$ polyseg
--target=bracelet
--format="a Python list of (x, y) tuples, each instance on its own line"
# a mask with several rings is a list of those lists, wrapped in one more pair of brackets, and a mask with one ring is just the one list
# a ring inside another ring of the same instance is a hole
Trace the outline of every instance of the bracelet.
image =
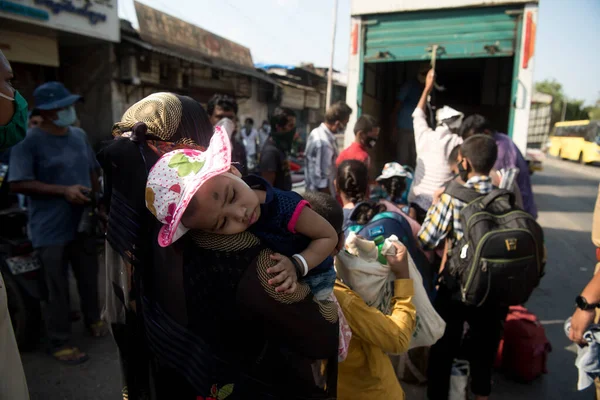
[(295, 254), (294, 253), (293, 258), (296, 258), (302, 263), (303, 269), (304, 267), (302, 276), (306, 276), (307, 275), (309, 270), (307, 262), (304, 257), (300, 254)]
[(303, 268), (298, 260), (293, 257), (292, 257), (290, 258), (289, 258), (293, 265), (294, 265), (298, 281), (302, 276)]

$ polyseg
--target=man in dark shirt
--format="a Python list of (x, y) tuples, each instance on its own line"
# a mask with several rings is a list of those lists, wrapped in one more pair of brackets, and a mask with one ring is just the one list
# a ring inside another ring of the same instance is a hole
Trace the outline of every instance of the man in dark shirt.
[(261, 176), (266, 180), (274, 187), (281, 190), (292, 190), (292, 182), (288, 157), (296, 130), (296, 117), (294, 111), (288, 108), (277, 108), (271, 119), (271, 134), (261, 150), (259, 166)]

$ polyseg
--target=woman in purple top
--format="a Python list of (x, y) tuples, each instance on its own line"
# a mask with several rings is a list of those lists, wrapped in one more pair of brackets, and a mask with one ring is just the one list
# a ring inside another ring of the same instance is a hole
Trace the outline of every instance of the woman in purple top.
[(494, 170), (500, 170), (504, 168), (519, 168), (519, 173), (516, 178), (516, 182), (521, 194), (523, 202), (524, 210), (529, 213), (535, 218), (537, 218), (537, 208), (535, 204), (527, 163), (521, 152), (509, 136), (503, 133), (497, 132), (492, 128), (488, 120), (477, 113), (466, 118), (462, 124), (458, 134), (465, 139), (474, 134), (488, 134), (492, 136), (496, 142), (498, 150), (497, 160), (494, 166)]

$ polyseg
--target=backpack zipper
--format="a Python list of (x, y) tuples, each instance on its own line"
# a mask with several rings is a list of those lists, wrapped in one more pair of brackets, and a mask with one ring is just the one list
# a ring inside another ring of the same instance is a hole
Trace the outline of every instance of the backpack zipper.
[[(524, 232), (531, 236), (534, 242), (537, 251), (538, 245), (536, 240), (529, 230), (520, 228), (515, 229), (506, 229), (491, 231), (485, 234), (480, 241), (478, 247), (477, 245), (476, 250), (465, 286), (462, 289), (462, 294), (463, 302), (466, 302), (466, 294), (469, 289), (473, 279), (475, 271), (476, 266), (475, 264), (478, 259), (481, 252), (483, 245), (489, 236), (495, 233), (507, 232), (512, 231), (517, 231)], [(536, 261), (538, 272), (538, 276), (541, 272), (541, 268), (539, 258), (536, 254)], [(488, 289), (489, 292), (489, 286)]]

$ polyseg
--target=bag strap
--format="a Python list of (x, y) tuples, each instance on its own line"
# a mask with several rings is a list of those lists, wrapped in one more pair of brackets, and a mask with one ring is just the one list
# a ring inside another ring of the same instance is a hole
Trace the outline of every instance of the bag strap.
[(481, 202), (482, 206), (486, 208), (494, 201), (503, 196), (508, 196), (511, 207), (515, 207), (516, 198), (513, 192), (505, 189), (495, 189), (485, 196)]
[(485, 196), (473, 189), (465, 187), (465, 186), (455, 181), (451, 181), (447, 186), (444, 192), (445, 193), (465, 203), (470, 203), (480, 197)]

